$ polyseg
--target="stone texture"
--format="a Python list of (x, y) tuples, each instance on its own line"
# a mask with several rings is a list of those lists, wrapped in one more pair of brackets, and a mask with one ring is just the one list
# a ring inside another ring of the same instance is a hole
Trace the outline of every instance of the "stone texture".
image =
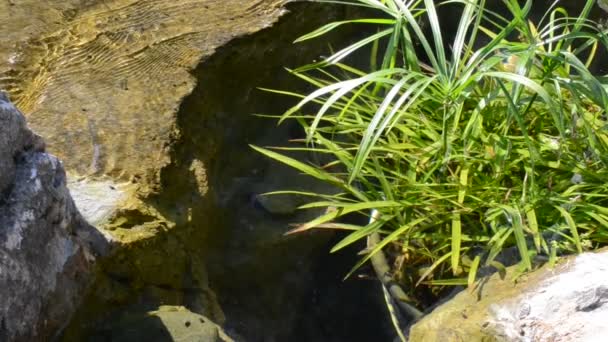
[(410, 341), (430, 342), (435, 341), (447, 342), (466, 341), (513, 341), (522, 342), (529, 341), (548, 342), (603, 341), (608, 333), (608, 327), (605, 323), (608, 319), (608, 257), (608, 251), (604, 250), (596, 253), (588, 253), (564, 258), (553, 270), (546, 266), (519, 278), (515, 281), (511, 280), (515, 266), (510, 268), (504, 280), (497, 274), (482, 280), (473, 291), (464, 290), (448, 302), (440, 306), (412, 327), (410, 334)]
[(6, 191), (9, 186), (13, 184), (16, 171), (16, 163), (13, 157), (26, 150), (41, 150), (45, 148), (41, 138), (30, 131), (26, 126), (25, 119), (21, 113), (18, 113), (15, 107), (4, 93), (0, 93), (0, 126), (2, 130), (0, 137), (0, 174), (2, 177), (0, 180), (0, 192)]
[(81, 218), (68, 192), (65, 175), (61, 162), (55, 157), (44, 152), (44, 145), (41, 139), (26, 127), (23, 115), (15, 109), (4, 94), (0, 92), (0, 182), (1, 186), (0, 205), (0, 341), (24, 341), (47, 340), (65, 325), (81, 300), (83, 292), (91, 279), (91, 266), (96, 257), (107, 250), (107, 244), (101, 235)]

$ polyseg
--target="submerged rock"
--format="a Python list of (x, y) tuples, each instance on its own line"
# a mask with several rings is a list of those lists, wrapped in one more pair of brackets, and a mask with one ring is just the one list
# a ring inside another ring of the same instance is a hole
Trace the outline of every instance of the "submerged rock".
[(509, 268), (507, 275), (503, 280), (498, 273), (482, 280), (473, 291), (464, 290), (454, 298), (436, 309), (411, 328), (410, 340), (414, 342), (498, 341), (547, 341), (604, 341), (608, 333), (608, 256), (608, 250), (595, 253), (588, 253), (564, 258), (553, 270), (547, 266), (519, 278), (515, 281), (511, 280), (515, 267)]
[(101, 329), (100, 334), (89, 337), (89, 341), (102, 341), (125, 342), (139, 341), (154, 342), (170, 342), (174, 341), (187, 342), (235, 342), (220, 326), (211, 321), (208, 317), (194, 313), (181, 306), (161, 306), (157, 310), (139, 313), (126, 313), (122, 315), (105, 330)]
[(104, 237), (83, 220), (70, 197), (62, 164), (57, 158), (45, 152), (43, 140), (27, 128), (23, 115), (10, 103), (5, 95), (0, 92), (0, 341), (25, 341), (48, 340), (67, 324), (70, 317), (80, 303), (91, 278), (92, 265), (98, 255), (104, 253), (108, 247)]
[(144, 1), (122, 0), (89, 1), (73, 0), (26, 0), (12, 3), (4, 1), (0, 4), (0, 89), (8, 90), (17, 106), (29, 115), (30, 124), (46, 139), (50, 150), (64, 160), (68, 171), (83, 175), (109, 175), (115, 178), (136, 180), (141, 193), (160, 190), (160, 171), (172, 162), (170, 145), (180, 134), (176, 121), (176, 113), (183, 98), (190, 94), (197, 80), (189, 72), (218, 48), (234, 38), (258, 31), (272, 24), (282, 14), (285, 1), (267, 0), (152, 0)]

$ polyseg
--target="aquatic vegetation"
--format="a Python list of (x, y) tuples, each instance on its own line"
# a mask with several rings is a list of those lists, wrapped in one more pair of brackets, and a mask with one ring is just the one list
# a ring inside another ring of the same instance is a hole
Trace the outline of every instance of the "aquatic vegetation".
[[(543, 259), (553, 263), (560, 254), (579, 253), (608, 243), (608, 95), (604, 78), (593, 75), (589, 70), (598, 49), (608, 46), (603, 26), (588, 19), (595, 1), (586, 0), (581, 13), (572, 16), (554, 0), (540, 21), (534, 22), (529, 18), (533, 1), (502, 0), (503, 12), (492, 11), (483, 0), (361, 0), (323, 2), (366, 8), (379, 16), (331, 23), (300, 38), (298, 42), (318, 38), (345, 25), (377, 26), (374, 32), (319, 62), (289, 71), (315, 88), (308, 95), (282, 90), (270, 90), (300, 100), (280, 117), (280, 121), (297, 120), (305, 128), (306, 138), (287, 148), (252, 148), (342, 190), (334, 196), (299, 192), (312, 198), (303, 208), (328, 208), (325, 214), (294, 229), (292, 233), (315, 229), (342, 229), (350, 233), (333, 248), (334, 252), (377, 233), (382, 239), (364, 252), (354, 271), (381, 250), (393, 257), (393, 277), (412, 293), (427, 285), (434, 292), (447, 285), (473, 285), (480, 269), (488, 266), (502, 271), (505, 266), (501, 253), (507, 249), (516, 249), (521, 270), (532, 270), (535, 260)], [(375, 218), (365, 225), (344, 224), (340, 219), (354, 213), (370, 216), (373, 209)], [(459, 14), (460, 21), (453, 30), (446, 29), (439, 17), (443, 10)], [(285, 150), (307, 151), (320, 156), (309, 162), (298, 161), (283, 154)], [(370, 59), (369, 68), (356, 68), (350, 61), (363, 55)]]

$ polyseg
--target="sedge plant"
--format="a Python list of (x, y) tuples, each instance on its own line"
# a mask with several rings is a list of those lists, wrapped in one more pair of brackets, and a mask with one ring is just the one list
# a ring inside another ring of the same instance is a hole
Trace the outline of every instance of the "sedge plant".
[[(312, 198), (303, 208), (326, 208), (325, 214), (298, 226), (292, 233), (315, 229), (342, 229), (349, 233), (331, 249), (335, 252), (376, 233), (379, 242), (363, 251), (354, 271), (379, 251), (389, 251), (394, 258), (393, 275), (413, 293), (416, 287), (440, 288), (447, 285), (473, 285), (481, 267), (505, 268), (502, 252), (516, 249), (516, 261), (523, 270), (531, 270), (539, 257), (553, 263), (559, 255), (597, 248), (608, 243), (608, 97), (604, 80), (588, 71), (597, 51), (608, 44), (602, 26), (588, 19), (595, 0), (585, 0), (581, 12), (572, 17), (557, 1), (547, 4), (547, 11), (537, 23), (530, 19), (532, 1), (501, 0), (502, 11), (492, 11), (483, 0), (356, 0), (320, 2), (363, 7), (379, 16), (330, 23), (300, 38), (298, 42), (318, 38), (345, 25), (364, 25), (378, 29), (320, 62), (289, 71), (315, 88), (308, 94), (279, 90), (270, 90), (299, 100), (279, 120), (297, 120), (304, 128), (307, 136), (295, 146), (280, 148), (252, 148), (340, 190), (332, 195), (291, 191)], [(443, 28), (439, 17), (443, 6), (458, 7), (460, 18), (455, 30)], [(373, 210), (375, 217), (366, 224), (345, 224), (340, 218), (355, 213), (369, 216)], [(322, 157), (301, 162), (284, 154), (285, 150), (307, 151)], [(371, 59), (369, 68), (357, 68), (346, 61), (363, 57)]]

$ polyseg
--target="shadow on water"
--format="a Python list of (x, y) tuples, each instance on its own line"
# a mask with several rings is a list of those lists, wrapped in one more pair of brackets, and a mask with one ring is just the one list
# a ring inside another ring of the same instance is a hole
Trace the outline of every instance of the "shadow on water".
[(135, 316), (139, 319), (137, 321), (131, 322), (127, 319), (124, 320), (124, 325), (120, 326), (115, 326), (110, 329), (100, 331), (93, 336), (89, 337), (88, 342), (104, 342), (108, 341), (117, 342), (144, 341), (144, 338), (146, 342), (162, 342), (173, 341), (174, 339), (161, 319), (155, 316), (150, 316), (143, 312), (141, 312)]
[[(321, 39), (309, 43), (293, 45), (293, 39), (327, 22), (357, 15), (344, 8), (297, 3), (290, 6), (291, 13), (286, 15), (274, 26), (252, 36), (235, 40), (199, 66), (195, 72), (199, 85), (182, 104), (179, 116), (184, 142), (176, 153), (183, 159), (201, 159), (207, 167), (210, 187), (217, 210), (214, 215), (217, 228), (211, 229), (208, 243), (212, 245), (206, 254), (211, 288), (216, 292), (225, 315), (227, 330), (249, 341), (391, 341), (392, 333), (378, 284), (372, 281), (341, 280), (357, 259), (356, 251), (351, 250), (339, 255), (328, 255), (328, 251), (337, 238), (332, 232), (320, 232), (287, 237), (283, 235), (292, 223), (310, 219), (312, 213), (296, 212), (261, 204), (259, 194), (285, 188), (324, 191), (325, 186), (302, 176), (290, 169), (272, 162), (251, 150), (247, 145), (282, 145), (289, 139), (302, 135), (298, 128), (288, 124), (277, 126), (273, 119), (255, 117), (251, 113), (279, 114), (295, 103), (293, 99), (263, 92), (256, 87), (280, 89), (303, 89), (303, 84), (286, 72), (283, 67), (294, 67), (308, 63), (327, 50), (328, 40)], [(337, 49), (362, 32), (341, 30), (329, 39)]]

